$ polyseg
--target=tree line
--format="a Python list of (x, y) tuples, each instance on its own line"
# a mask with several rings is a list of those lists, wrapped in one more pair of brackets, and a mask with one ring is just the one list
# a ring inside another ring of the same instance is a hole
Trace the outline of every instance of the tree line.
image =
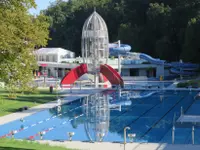
[(131, 45), (134, 52), (143, 52), (156, 57), (170, 61), (179, 61), (179, 59), (183, 59), (183, 61), (193, 62), (197, 63), (200, 62), (199, 55), (200, 57), (200, 45), (198, 41), (200, 36), (200, 0), (122, 0), (70, 0), (66, 1), (58, 0), (56, 2), (51, 4), (49, 8), (43, 11), (43, 13), (50, 18), (50, 39), (48, 42), (48, 47), (62, 47), (74, 51), (78, 56), (81, 55), (81, 33), (84, 22), (93, 11), (94, 7), (96, 7), (98, 13), (103, 17), (107, 24), (109, 32), (110, 43), (120, 39), (124, 43)]
[(29, 91), (33, 88), (32, 83), (33, 74), (32, 71), (38, 67), (35, 59), (34, 52), (35, 48), (38, 47), (46, 46), (49, 36), (49, 22), (47, 17), (41, 14), (37, 16), (30, 15), (28, 11), (31, 8), (36, 7), (34, 0), (0, 0), (0, 82), (4, 82), (10, 93), (12, 97), (15, 97), (16, 90), (25, 91)]

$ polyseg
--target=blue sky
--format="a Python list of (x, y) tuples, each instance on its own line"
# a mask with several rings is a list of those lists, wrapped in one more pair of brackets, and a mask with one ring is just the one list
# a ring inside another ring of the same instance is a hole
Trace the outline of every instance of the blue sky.
[(46, 9), (50, 4), (51, 3), (55, 1), (56, 0), (35, 0), (35, 2), (37, 5), (37, 9), (30, 9), (29, 12), (34, 15), (35, 15), (39, 14), (40, 10)]

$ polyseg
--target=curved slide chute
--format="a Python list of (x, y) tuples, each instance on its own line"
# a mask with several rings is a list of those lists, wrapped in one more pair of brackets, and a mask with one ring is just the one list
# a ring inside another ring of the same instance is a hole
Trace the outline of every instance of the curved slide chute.
[(112, 85), (121, 85), (123, 88), (124, 84), (124, 83), (122, 79), (116, 70), (111, 67), (110, 66), (105, 64), (106, 65), (101, 65), (100, 68), (100, 72), (109, 80)]
[(120, 44), (111, 43), (110, 45), (109, 43), (109, 51), (111, 56), (116, 56), (120, 54), (121, 55), (126, 55), (129, 51), (130, 53), (131, 47), (131, 46), (126, 44), (122, 44), (118, 45)]
[(105, 64), (112, 72), (113, 73), (117, 76), (120, 81), (121, 85), (124, 85), (124, 81), (123, 80), (117, 71), (110, 66), (106, 64)]
[(77, 80), (84, 74), (88, 72), (87, 65), (85, 64), (81, 64), (81, 65), (73, 69), (68, 73), (67, 73), (63, 79), (62, 79), (61, 83), (62, 85), (65, 84), (63, 85), (68, 85), (72, 84)]
[(163, 60), (153, 58), (150, 56), (146, 54), (142, 53), (140, 53), (139, 57), (142, 59), (146, 60), (153, 64), (162, 65), (166, 62)]
[[(200, 65), (188, 63), (175, 62), (171, 63), (166, 63), (166, 61), (158, 59), (153, 58), (150, 56), (146, 54), (142, 53), (138, 56), (142, 59), (146, 60), (151, 63), (154, 64), (159, 65), (163, 65), (169, 67), (173, 67), (170, 70), (171, 73), (181, 75), (192, 75), (197, 74), (193, 71), (196, 70), (197, 70), (199, 66)], [(186, 71), (187, 70), (189, 71)]]
[[(121, 85), (123, 88), (124, 84), (123, 79), (121, 77), (115, 69), (114, 70), (111, 66), (104, 64), (106, 65), (101, 65), (100, 68), (100, 80), (104, 81), (104, 82), (108, 81), (113, 85)], [(83, 75), (86, 73), (88, 73), (88, 69), (86, 64), (81, 64), (81, 65), (73, 69), (67, 74), (65, 76), (62, 80), (61, 83), (61, 85), (66, 85), (66, 87), (71, 85), (72, 84), (77, 80)]]
[(171, 68), (170, 71), (171, 73), (179, 75), (193, 75), (197, 73), (193, 71), (187, 71), (174, 68)]
[[(200, 66), (196, 64), (189, 63), (185, 63), (177, 62), (168, 63), (164, 60), (156, 59), (148, 55), (143, 53), (139, 53), (139, 58), (147, 61), (153, 64), (159, 65), (163, 65), (167, 67), (171, 67), (170, 72), (174, 74), (185, 75), (193, 75), (197, 73), (193, 72), (198, 69)], [(131, 46), (130, 46), (126, 44), (121, 44), (111, 43), (113, 44), (109, 44), (109, 49), (111, 57), (112, 56), (124, 55), (130, 55)], [(182, 71), (178, 71), (180, 70), (180, 67)]]

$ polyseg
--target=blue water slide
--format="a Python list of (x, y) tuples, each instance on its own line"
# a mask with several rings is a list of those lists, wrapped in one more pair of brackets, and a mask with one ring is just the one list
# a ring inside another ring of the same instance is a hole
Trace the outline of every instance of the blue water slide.
[(174, 74), (185, 75), (192, 75), (197, 74), (193, 71), (196, 70), (200, 67), (199, 66), (198, 64), (187, 63), (175, 62), (170, 63), (166, 63), (166, 61), (158, 59), (153, 58), (150, 56), (146, 54), (142, 53), (139, 56), (140, 58), (145, 60), (153, 64), (160, 65), (165, 65), (167, 67), (173, 67), (170, 70), (170, 72)]
[(117, 56), (118, 54), (122, 55), (126, 55), (129, 51), (130, 53), (131, 47), (131, 46), (126, 44), (122, 44), (118, 45), (120, 44), (111, 43), (110, 45), (109, 43), (109, 47), (110, 55), (112, 55)]
[(171, 73), (179, 75), (193, 75), (197, 73), (193, 71), (187, 71), (179, 69), (173, 68), (171, 68), (170, 71)]
[[(168, 63), (164, 60), (156, 59), (146, 54), (142, 53), (139, 54), (140, 59), (142, 59), (149, 62), (153, 64), (160, 65), (165, 65), (165, 67), (171, 67), (170, 72), (174, 74), (190, 75), (194, 75), (195, 74), (194, 70), (197, 70), (200, 66), (198, 64), (186, 63), (176, 62)], [(112, 43), (108, 45), (110, 46), (109, 47), (110, 55), (113, 56), (124, 55), (129, 55), (130, 49), (131, 51), (131, 46), (126, 44), (119, 44)], [(130, 64), (130, 60), (128, 60), (129, 62)]]
[(158, 65), (162, 65), (166, 62), (164, 60), (156, 59), (146, 54), (142, 53), (140, 53), (139, 57), (142, 59), (146, 60), (151, 63), (154, 64)]
[(181, 68), (183, 70), (195, 70), (199, 68), (199, 65), (198, 64), (186, 63), (176, 62), (172, 62), (171, 65), (172, 67), (177, 68)]

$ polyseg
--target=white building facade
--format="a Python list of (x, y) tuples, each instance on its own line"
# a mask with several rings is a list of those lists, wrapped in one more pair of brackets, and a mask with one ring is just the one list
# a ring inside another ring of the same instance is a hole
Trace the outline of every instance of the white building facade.
[[(35, 51), (36, 60), (38, 61), (39, 70), (37, 71), (40, 72), (42, 76), (44, 73), (49, 77), (54, 77), (63, 78), (66, 74), (67, 72), (83, 63), (83, 59), (80, 57), (75, 57), (75, 53), (61, 48), (42, 48), (40, 49)], [(165, 76), (169, 75), (169, 71), (165, 70), (163, 66), (159, 65), (143, 63), (139, 63), (138, 64), (139, 60), (133, 60), (134, 58), (124, 58), (122, 57), (120, 61), (121, 63), (120, 62), (121, 75), (125, 77), (133, 77), (138, 76), (151, 77), (155, 77), (159, 78), (161, 76)], [(119, 67), (118, 62), (118, 58), (109, 58), (108, 61), (108, 65), (109, 65), (115, 69), (118, 70)], [(138, 62), (134, 64), (132, 63), (128, 63), (129, 61), (133, 61)]]

